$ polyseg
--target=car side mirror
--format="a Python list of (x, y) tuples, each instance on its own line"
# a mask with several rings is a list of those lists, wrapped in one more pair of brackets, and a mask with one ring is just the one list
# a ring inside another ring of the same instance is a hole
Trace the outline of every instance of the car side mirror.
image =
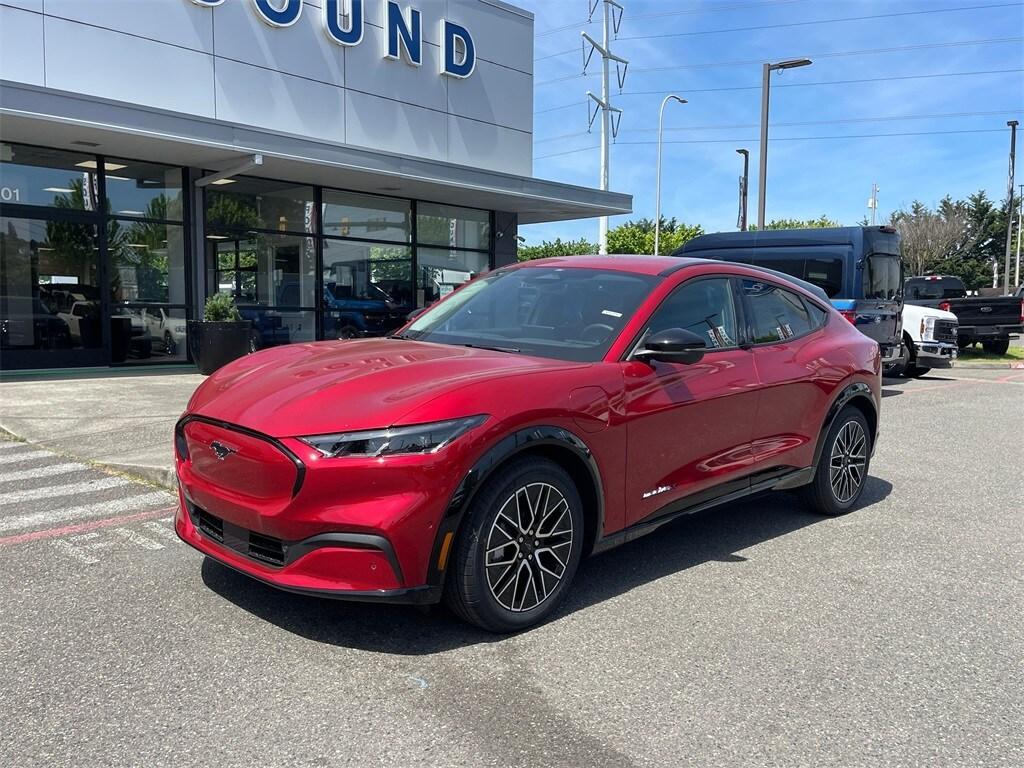
[(703, 339), (693, 332), (678, 328), (670, 328), (651, 335), (645, 340), (643, 348), (633, 353), (633, 358), (647, 362), (656, 361), (685, 364), (693, 364), (699, 362), (703, 357), (707, 348)]

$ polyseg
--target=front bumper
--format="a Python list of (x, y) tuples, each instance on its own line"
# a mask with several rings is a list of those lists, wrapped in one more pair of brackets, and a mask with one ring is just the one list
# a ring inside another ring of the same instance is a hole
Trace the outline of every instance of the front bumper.
[[(175, 532), (183, 541), (219, 563), (276, 588), (305, 595), (357, 601), (420, 604), (437, 603), (442, 595), (440, 587), (425, 585), (414, 587), (402, 587), (401, 569), (390, 543), (382, 536), (348, 533), (322, 534), (300, 541), (283, 543), (281, 565), (265, 561), (267, 556), (249, 544), (251, 532), (223, 521), (220, 534), (208, 524), (210, 516), (203, 513), (180, 491), (180, 504), (175, 519)], [(269, 537), (259, 536), (265, 553)]]
[(920, 342), (914, 341), (915, 362), (919, 367), (932, 369), (945, 368), (952, 368), (958, 356), (958, 348), (956, 344), (941, 342)]

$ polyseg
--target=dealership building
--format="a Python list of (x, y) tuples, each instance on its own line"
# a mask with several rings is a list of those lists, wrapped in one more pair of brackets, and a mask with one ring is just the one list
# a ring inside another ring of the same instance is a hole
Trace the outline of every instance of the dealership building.
[(532, 14), (497, 0), (0, 0), (0, 371), (188, 363), (187, 319), (200, 319), (208, 295), (230, 293), (250, 325), (252, 347), (384, 333), (399, 324), (409, 312), (438, 299), (481, 272), (515, 260), (518, 225), (626, 213), (632, 208), (630, 196), (533, 178), (533, 21)]

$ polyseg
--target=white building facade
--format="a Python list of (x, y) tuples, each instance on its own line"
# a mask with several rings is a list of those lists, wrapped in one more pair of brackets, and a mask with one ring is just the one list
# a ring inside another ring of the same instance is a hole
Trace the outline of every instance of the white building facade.
[(185, 319), (200, 317), (207, 295), (229, 292), (251, 324), (254, 348), (311, 339), (376, 335), (394, 328), (411, 310), (434, 301), (471, 276), (514, 260), (518, 224), (629, 212), (630, 197), (532, 177), (533, 19), (528, 12), (495, 0), (0, 0), (0, 370), (188, 362)]

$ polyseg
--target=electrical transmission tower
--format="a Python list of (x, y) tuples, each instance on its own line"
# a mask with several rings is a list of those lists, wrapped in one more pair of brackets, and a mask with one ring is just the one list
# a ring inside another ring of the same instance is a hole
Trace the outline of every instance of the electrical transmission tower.
[[(583, 41), (583, 69), (584, 75), (595, 51), (602, 57), (602, 85), (600, 98), (588, 90), (587, 97), (596, 104), (591, 112), (588, 105), (588, 131), (591, 129), (599, 111), (602, 115), (601, 134), (600, 189), (607, 191), (609, 186), (610, 141), (617, 136), (623, 110), (612, 106), (610, 91), (610, 64), (614, 61), (620, 95), (624, 84), (629, 62), (611, 51), (612, 36), (617, 34), (621, 25), (624, 9), (616, 0), (589, 0), (589, 20), (591, 20), (599, 4), (603, 5), (603, 25), (602, 40), (600, 44), (585, 31), (581, 33)], [(599, 222), (599, 254), (607, 255), (608, 216), (601, 216)]]

